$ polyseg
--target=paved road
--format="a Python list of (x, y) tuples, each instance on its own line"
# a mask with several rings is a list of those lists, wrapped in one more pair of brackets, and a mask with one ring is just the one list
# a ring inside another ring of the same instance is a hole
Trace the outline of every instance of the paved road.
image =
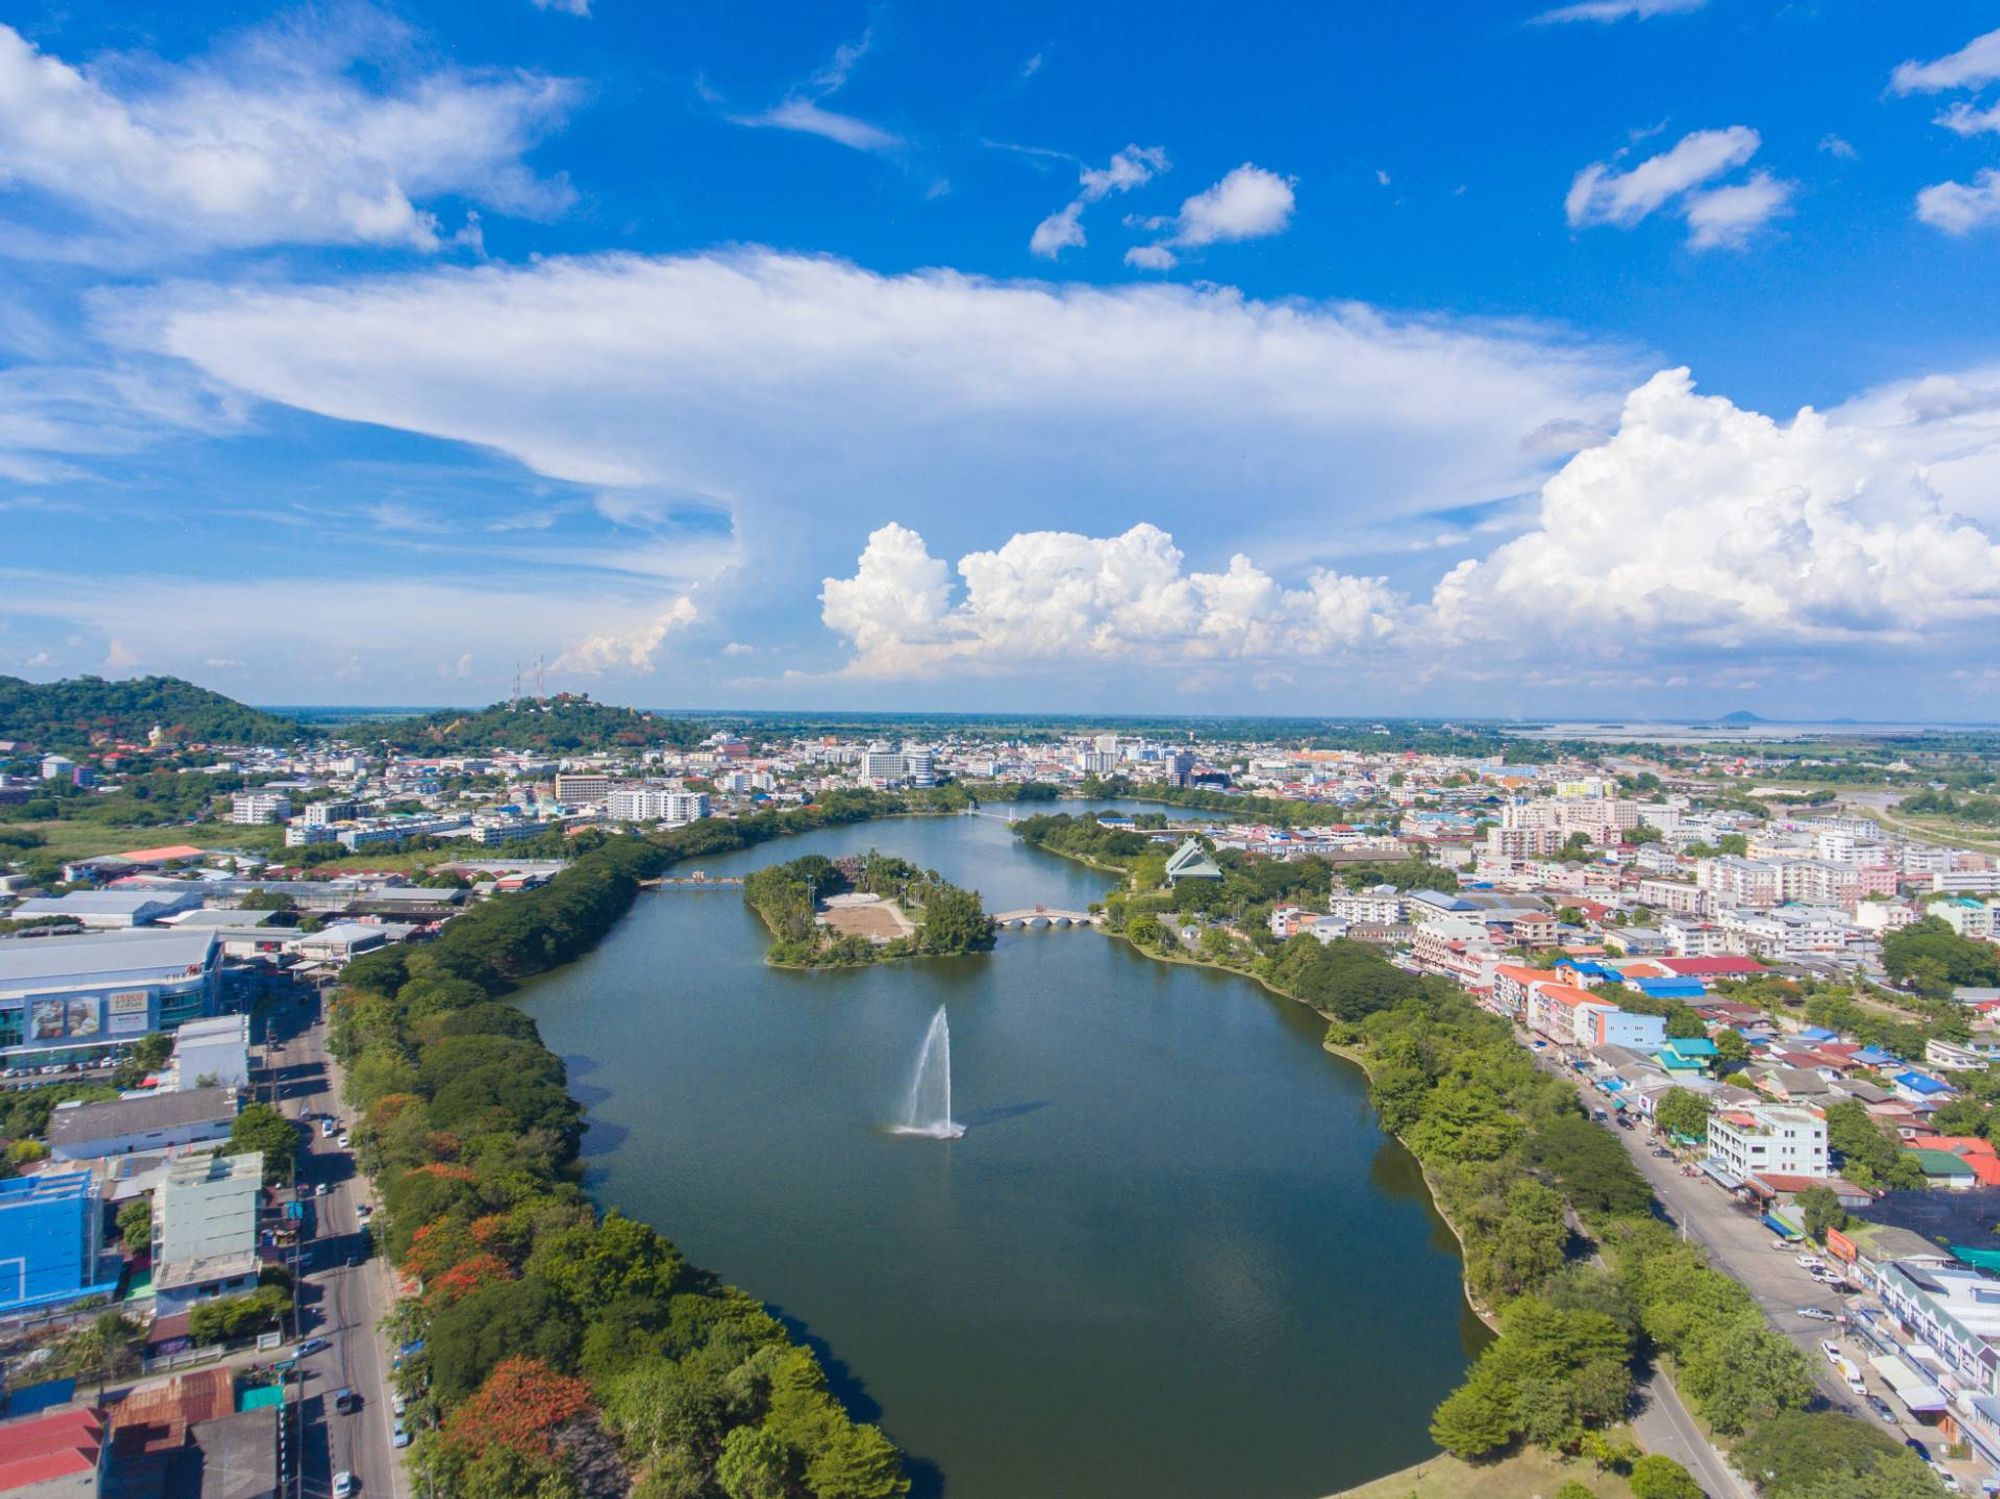
[[(278, 1018), (273, 1034), (285, 1036), (283, 1051), (271, 1055), (278, 1103), (286, 1112), (308, 1120), (309, 1144), (300, 1162), (299, 1182), (327, 1189), (312, 1200), (313, 1231), (305, 1246), (310, 1255), (300, 1284), (301, 1336), (327, 1339), (329, 1346), (301, 1361), (308, 1373), (302, 1396), (305, 1422), (303, 1496), (328, 1496), (335, 1472), (353, 1472), (362, 1495), (407, 1499), (409, 1486), (390, 1434), (394, 1421), (388, 1378), (388, 1351), (378, 1325), (392, 1307), (393, 1291), (386, 1262), (367, 1254), (367, 1238), (357, 1210), (368, 1184), (355, 1173), (352, 1156), (323, 1134), (314, 1116), (330, 1113), (342, 1118), (315, 1005)], [(345, 1386), (360, 1395), (359, 1408), (344, 1416), (333, 1411), (332, 1391)]]

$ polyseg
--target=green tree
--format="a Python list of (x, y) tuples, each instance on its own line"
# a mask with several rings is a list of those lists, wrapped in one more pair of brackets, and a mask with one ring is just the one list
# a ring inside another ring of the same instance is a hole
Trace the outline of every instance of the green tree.
[(272, 1183), (287, 1180), (290, 1176), (300, 1137), (297, 1124), (270, 1104), (252, 1103), (241, 1110), (231, 1125), (227, 1153), (236, 1154), (256, 1151), (263, 1155), (263, 1180)]
[(1845, 1415), (1795, 1411), (1781, 1414), (1756, 1426), (1735, 1449), (1734, 1460), (1740, 1471), (1754, 1480), (1763, 1499), (1939, 1499), (1945, 1492), (1922, 1460), (1876, 1426)]
[(1728, 1064), (1748, 1063), (1753, 1053), (1746, 1039), (1735, 1029), (1723, 1028), (1714, 1037), (1718, 1060)]
[(730, 1499), (786, 1499), (789, 1483), (789, 1452), (783, 1442), (760, 1427), (739, 1426), (728, 1433), (715, 1469), (716, 1479)]
[(1676, 1087), (1668, 1090), (1655, 1105), (1654, 1117), (1659, 1126), (1675, 1134), (1698, 1141), (1706, 1139), (1710, 1106), (1707, 1097)]
[(1796, 1194), (1795, 1202), (1801, 1213), (1807, 1236), (1824, 1244), (1828, 1231), (1845, 1228), (1849, 1218), (1833, 1189), (1823, 1186), (1814, 1186)]
[(151, 1196), (140, 1196), (131, 1200), (120, 1209), (116, 1220), (121, 1239), (128, 1253), (136, 1253), (150, 1247), (152, 1226)]
[(1556, 1490), (1554, 1499), (1596, 1499), (1594, 1492), (1588, 1485), (1576, 1480), (1567, 1480)]
[(1519, 1437), (1512, 1398), (1496, 1378), (1475, 1376), (1451, 1394), (1436, 1408), (1428, 1431), (1434, 1443), (1454, 1456), (1470, 1462), (1489, 1457), (1510, 1447)]
[(1786, 1411), (1804, 1409), (1813, 1398), (1814, 1384), (1805, 1356), (1795, 1344), (1747, 1318), (1699, 1340), (1680, 1363), (1679, 1386), (1698, 1411), (1718, 1431), (1731, 1435)]
[(1629, 1481), (1634, 1499), (1704, 1499), (1704, 1492), (1696, 1480), (1678, 1462), (1663, 1454), (1647, 1454), (1638, 1458), (1631, 1466)]

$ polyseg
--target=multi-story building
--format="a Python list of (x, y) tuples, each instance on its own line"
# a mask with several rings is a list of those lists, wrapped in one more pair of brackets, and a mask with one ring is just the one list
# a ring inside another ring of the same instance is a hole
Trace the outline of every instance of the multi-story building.
[(1328, 914), (1349, 922), (1376, 925), (1392, 925), (1402, 920), (1406, 909), (1404, 899), (1398, 893), (1352, 892), (1336, 887), (1329, 897)]
[(560, 772), (553, 778), (556, 800), (566, 805), (581, 805), (603, 802), (612, 790), (613, 782), (609, 775), (599, 772)]
[(262, 825), (283, 822), (291, 816), (292, 806), (289, 796), (283, 793), (260, 790), (247, 790), (234, 793), (231, 800), (231, 823), (239, 825)]
[(1826, 1120), (1822, 1110), (1779, 1105), (1761, 1105), (1719, 1111), (1709, 1118), (1708, 1139), (1711, 1159), (1731, 1174), (1744, 1179), (1769, 1172), (1785, 1176), (1823, 1178), (1829, 1175)]
[(200, 1300), (254, 1288), (259, 1273), (258, 1212), (261, 1197), (263, 1157), (259, 1151), (232, 1155), (193, 1154), (181, 1157), (170, 1166), (158, 1192), (153, 1227), (153, 1289), (161, 1315), (171, 1315)]
[(1770, 862), (1753, 860), (1735, 855), (1721, 855), (1696, 861), (1697, 886), (1712, 893), (1718, 906), (1745, 909), (1765, 909), (1777, 905), (1782, 898), (1782, 878), (1779, 866)]
[(679, 825), (708, 816), (708, 798), (706, 794), (673, 788), (643, 787), (621, 789), (610, 794), (606, 802), (607, 816), (620, 821), (645, 822), (662, 821)]
[(221, 945), (212, 929), (148, 930), (96, 933), (55, 940), (0, 942), (0, 1057), (11, 1063), (44, 1063), (97, 1056), (150, 1031), (174, 1029), (187, 1020), (215, 1013), (220, 990)]
[(117, 1289), (117, 1274), (99, 1279), (99, 1251), (103, 1217), (98, 1179), (93, 1171), (71, 1171), (0, 1180), (0, 1245), (5, 1245), (5, 1258), (0, 1260), (0, 1317), (59, 1306), (92, 1295), (107, 1296)]
[(318, 827), (340, 822), (355, 820), (359, 815), (359, 803), (352, 800), (330, 800), (306, 804), (303, 810), (303, 822), (310, 827)]

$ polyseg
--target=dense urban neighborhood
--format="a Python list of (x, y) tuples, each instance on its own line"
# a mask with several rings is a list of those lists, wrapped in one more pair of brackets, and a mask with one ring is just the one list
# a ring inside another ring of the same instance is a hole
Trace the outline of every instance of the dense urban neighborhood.
[(702, 856), (886, 815), (1001, 815), (1023, 841), (1117, 880), (1092, 910), (984, 911), (976, 894), (855, 840), (851, 858), (783, 860), (738, 884), (776, 938), (772, 960), (807, 966), (993, 950), (996, 930), (1095, 925), (1154, 957), (1238, 970), (1327, 1016), (1329, 1046), (1366, 1067), (1382, 1119), (1414, 1152), (1463, 1244), (1467, 1297), (1499, 1335), (1432, 1422), (1437, 1444), (1475, 1463), (1538, 1449), (1630, 1478), (1632, 1492), (1902, 1495), (2000, 1484), (2000, 1180), (1990, 1109), (2000, 1094), (2000, 859), (1981, 838), (1907, 821), (1910, 806), (1977, 811), (1993, 780), (1984, 746), (1950, 738), (1807, 754), (1784, 742), (1603, 743), (1451, 725), (1198, 726), (700, 724), (551, 697), (488, 709), (474, 737), (455, 718), (306, 726), (227, 706), (234, 743), (192, 724), (44, 711), (0, 732), (0, 1266), (0, 1489), (37, 1494), (564, 1493), (897, 1495), (909, 1487), (893, 1446), (840, 1409), (816, 1360), (754, 1301), (688, 1266), (653, 1230), (592, 1210), (569, 1173), (585, 1121), (509, 988), (590, 948), (643, 889), (712, 884)]

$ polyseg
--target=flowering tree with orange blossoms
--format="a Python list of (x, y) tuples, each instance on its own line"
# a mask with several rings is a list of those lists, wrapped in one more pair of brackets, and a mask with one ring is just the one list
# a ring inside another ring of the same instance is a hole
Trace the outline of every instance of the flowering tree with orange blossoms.
[(563, 1425), (590, 1410), (592, 1402), (589, 1386), (582, 1380), (560, 1374), (539, 1360), (514, 1356), (498, 1364), (476, 1392), (453, 1413), (440, 1433), (445, 1446), (471, 1457), (496, 1446), (507, 1447), (530, 1458), (543, 1459), (551, 1455), (553, 1434)]
[(481, 1252), (461, 1261), (435, 1277), (426, 1277), (427, 1296), (436, 1306), (449, 1304), (496, 1280), (513, 1278), (511, 1268), (494, 1254)]

